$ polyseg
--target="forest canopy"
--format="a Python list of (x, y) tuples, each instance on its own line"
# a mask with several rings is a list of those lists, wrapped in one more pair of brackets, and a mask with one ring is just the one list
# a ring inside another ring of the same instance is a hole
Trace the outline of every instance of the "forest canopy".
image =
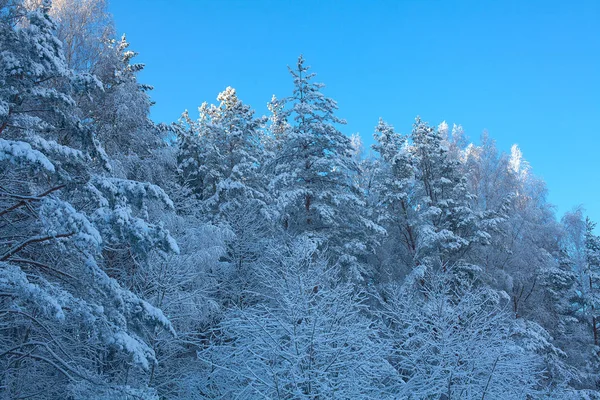
[(557, 219), (544, 182), (535, 176), (516, 144), (506, 153), (485, 133), (476, 145), (468, 141), (461, 126), (427, 122), (416, 116), (411, 132), (403, 135), (383, 119), (374, 122), (372, 151), (365, 152), (359, 136), (344, 135), (337, 106), (302, 55), (288, 67), (293, 90), (268, 102), (268, 116), (258, 116), (233, 87), (216, 94), (216, 104), (206, 103), (170, 124), (157, 124), (150, 119), (152, 86), (137, 81), (142, 69), (125, 36), (117, 38), (105, 0), (0, 0), (0, 399), (526, 399), (600, 399), (600, 238), (581, 207)]

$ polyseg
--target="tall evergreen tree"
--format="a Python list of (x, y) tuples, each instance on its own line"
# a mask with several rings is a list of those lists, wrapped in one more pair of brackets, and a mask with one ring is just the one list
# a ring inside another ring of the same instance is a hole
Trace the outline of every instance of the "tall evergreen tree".
[[(415, 168), (414, 155), (411, 151), (406, 137), (396, 132), (392, 126), (380, 119), (374, 134), (375, 143), (372, 148), (379, 153), (380, 157), (373, 190), (376, 200), (378, 216), (378, 222), (384, 226), (388, 234), (384, 246), (391, 248), (385, 262), (389, 264), (396, 264), (396, 269), (400, 260), (405, 267), (413, 268), (419, 237), (415, 193)], [(398, 278), (398, 270), (394, 275)]]
[(466, 177), (461, 173), (459, 160), (450, 156), (448, 143), (441, 132), (429, 126), (418, 117), (414, 124), (411, 138), (415, 164), (415, 177), (418, 182), (415, 194), (420, 213), (420, 239), (416, 255), (418, 262), (424, 262), (434, 267), (443, 269), (463, 261), (468, 250), (478, 243), (488, 244), (490, 236), (482, 222), (484, 216), (471, 207), (471, 201), (474, 197), (467, 189)]
[(346, 123), (334, 114), (337, 109), (337, 103), (320, 92), (323, 85), (312, 81), (314, 75), (305, 64), (304, 58), (300, 56), (295, 68), (289, 68), (294, 81), (293, 95), (285, 99), (286, 108), (282, 115), (289, 123), (289, 127), (281, 136), (280, 150), (275, 153), (274, 174), (271, 186), (276, 192), (278, 200), (276, 206), (281, 216), (283, 227), (293, 234), (305, 234), (317, 240), (323, 248), (327, 248), (334, 260), (344, 264), (344, 274), (353, 279), (359, 278), (365, 271), (358, 258), (371, 251), (377, 234), (382, 229), (363, 215), (364, 199), (350, 176), (358, 171), (358, 167), (352, 156), (351, 140), (337, 129), (336, 125)]
[(205, 104), (199, 108), (200, 116), (199, 121), (192, 121), (185, 112), (179, 132), (180, 147), (178, 157), (183, 180), (205, 205), (206, 211), (218, 215), (237, 209), (250, 199), (264, 203), (265, 199), (264, 182), (260, 181), (258, 174), (264, 158), (260, 129), (264, 122), (262, 118), (255, 118), (250, 107), (242, 103), (237, 96), (235, 89), (229, 87), (216, 97), (220, 102), (219, 106), (209, 106)]
[(109, 162), (95, 134), (93, 125), (80, 119), (75, 95), (99, 84), (97, 80), (86, 74), (76, 74), (66, 66), (61, 44), (54, 35), (54, 25), (48, 15), (49, 1), (39, 9), (27, 12), (17, 3), (0, 8), (0, 227), (0, 382), (1, 394), (7, 398), (87, 398), (118, 393), (146, 398), (154, 398), (154, 392), (143, 383), (129, 387), (117, 378), (126, 371), (147, 370), (157, 359), (147, 340), (147, 332), (157, 326), (172, 332), (172, 326), (162, 312), (127, 289), (119, 276), (114, 276), (111, 263), (106, 256), (117, 246), (127, 247), (131, 258), (144, 257), (152, 250), (176, 251), (177, 247), (168, 232), (144, 219), (146, 200), (153, 197), (170, 204), (162, 189), (152, 185), (113, 177), (107, 169)]

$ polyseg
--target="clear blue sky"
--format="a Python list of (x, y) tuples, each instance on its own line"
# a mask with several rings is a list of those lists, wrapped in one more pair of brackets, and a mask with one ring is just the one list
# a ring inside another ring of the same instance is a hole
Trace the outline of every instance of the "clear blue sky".
[(600, 0), (492, 1), (382, 1), (352, 0), (290, 1), (112, 0), (110, 9), (115, 18), (118, 33), (127, 33), (132, 49), (141, 53), (136, 60), (147, 64), (140, 80), (155, 86), (153, 119), (166, 122), (176, 120), (185, 108), (194, 116), (202, 101), (216, 102), (216, 95), (227, 86), (235, 86), (241, 99), (255, 108), (260, 115), (267, 113), (266, 104), (273, 93), (282, 98), (290, 94), (292, 84), (286, 66), (293, 64), (301, 52), (326, 87), (324, 93), (338, 101), (340, 117), (347, 119), (346, 133), (360, 132), (366, 143), (370, 145), (373, 128), (380, 116), (407, 134), (416, 115), (433, 124), (443, 121), (462, 124), (468, 136), (476, 143), (484, 128), (497, 140), (500, 150), (509, 151), (511, 144), (518, 143), (535, 174), (547, 181), (550, 201), (557, 205), (558, 216), (576, 205), (583, 204), (591, 218), (600, 221)]

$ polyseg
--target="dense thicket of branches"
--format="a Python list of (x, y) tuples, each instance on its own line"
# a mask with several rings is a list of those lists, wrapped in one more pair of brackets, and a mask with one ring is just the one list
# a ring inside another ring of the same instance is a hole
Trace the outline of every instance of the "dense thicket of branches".
[(202, 104), (197, 120), (186, 112), (171, 126), (154, 124), (149, 118), (149, 86), (138, 83), (136, 75), (144, 66), (136, 63), (125, 37), (113, 39), (112, 21), (103, 0), (22, 1), (0, 0), (0, 399), (265, 399), (600, 399), (600, 239), (580, 208), (557, 221), (542, 181), (534, 177), (516, 145), (505, 155), (486, 134), (478, 145), (468, 144), (460, 126), (433, 126), (417, 118), (409, 135), (401, 134), (381, 119), (374, 128), (374, 156), (361, 157), (359, 138), (343, 135), (335, 101), (325, 96), (302, 56), (290, 70), (293, 88), (288, 97), (271, 99), (268, 116), (258, 118), (231, 87), (218, 94), (216, 105)]

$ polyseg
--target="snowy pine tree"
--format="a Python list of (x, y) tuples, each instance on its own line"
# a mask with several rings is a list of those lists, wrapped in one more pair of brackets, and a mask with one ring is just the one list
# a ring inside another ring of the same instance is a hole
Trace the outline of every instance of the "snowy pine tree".
[(116, 393), (154, 399), (154, 391), (142, 384), (131, 387), (116, 378), (122, 371), (147, 370), (155, 361), (154, 352), (146, 341), (148, 328), (160, 327), (173, 333), (172, 326), (162, 312), (134, 294), (108, 275), (111, 271), (103, 253), (116, 243), (129, 242), (134, 253), (146, 254), (152, 247), (174, 252), (176, 244), (165, 230), (143, 220), (144, 198), (154, 196), (169, 201), (160, 189), (151, 185), (112, 178), (105, 168), (110, 163), (94, 133), (94, 127), (80, 120), (74, 95), (78, 92), (98, 87), (98, 81), (89, 75), (75, 73), (66, 66), (61, 44), (54, 35), (54, 25), (48, 16), (49, 2), (34, 11), (26, 11), (17, 3), (3, 8), (0, 13), (0, 80), (2, 84), (0, 91), (0, 171), (0, 224), (0, 294), (1, 358), (0, 391), (8, 398), (43, 396), (47, 398), (88, 398)]
[(201, 115), (199, 121), (192, 121), (185, 113), (182, 121), (184, 125), (179, 129), (180, 152), (178, 156), (184, 181), (206, 206), (206, 211), (218, 216), (240, 207), (250, 199), (264, 203), (264, 190), (257, 174), (263, 161), (260, 131), (263, 120), (254, 118), (252, 109), (241, 102), (237, 96), (235, 89), (229, 87), (216, 98), (220, 101), (219, 106), (209, 106), (205, 104), (199, 109)]
[(351, 174), (358, 172), (358, 167), (352, 156), (351, 140), (337, 129), (335, 125), (345, 123), (334, 114), (337, 107), (336, 102), (321, 93), (322, 84), (312, 82), (314, 75), (305, 64), (304, 58), (300, 56), (295, 68), (290, 68), (294, 83), (293, 95), (285, 99), (286, 109), (281, 115), (290, 123), (277, 145), (280, 150), (275, 152), (274, 175), (271, 185), (278, 199), (276, 207), (281, 216), (284, 229), (293, 234), (304, 234), (318, 241), (322, 248), (327, 248), (334, 260), (343, 264), (343, 274), (350, 279), (359, 279), (366, 271), (359, 257), (371, 251), (378, 234), (382, 232), (381, 228), (363, 215), (364, 202), (362, 195), (352, 181)]
[(461, 261), (472, 246), (477, 243), (487, 243), (490, 237), (482, 223), (483, 215), (472, 208), (470, 203), (474, 196), (467, 189), (466, 180), (459, 167), (459, 160), (450, 157), (448, 142), (440, 131), (430, 127), (418, 117), (411, 133), (412, 149), (414, 153), (416, 179), (419, 183), (415, 193), (420, 210), (420, 240), (416, 256), (419, 262), (424, 262), (436, 268), (445, 268)]
[[(406, 137), (394, 131), (393, 127), (381, 119), (375, 130), (374, 138), (377, 143), (372, 148), (379, 153), (380, 158), (375, 175), (375, 182), (373, 190), (377, 205), (378, 223), (385, 227), (388, 234), (383, 247), (391, 247), (385, 261), (391, 267), (400, 261), (404, 267), (413, 268), (419, 237), (415, 193), (415, 170), (414, 155), (411, 151)], [(389, 272), (398, 278), (399, 271)], [(401, 265), (395, 265), (396, 269), (401, 268)]]

